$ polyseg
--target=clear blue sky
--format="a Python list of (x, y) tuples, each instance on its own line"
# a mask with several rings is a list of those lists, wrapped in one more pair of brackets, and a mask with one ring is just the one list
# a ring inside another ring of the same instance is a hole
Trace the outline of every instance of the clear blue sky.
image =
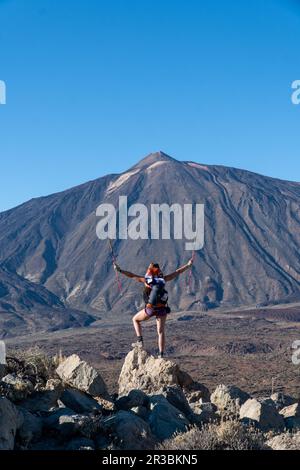
[(300, 78), (299, 46), (300, 42), (300, 2), (295, 0), (205, 0), (0, 0), (0, 79), (7, 83), (7, 104), (0, 107), (0, 210), (5, 210), (33, 197), (59, 191), (108, 173), (123, 171), (152, 151), (162, 150), (178, 159), (240, 167), (268, 175), (300, 181), (300, 106), (291, 105), (291, 82)]

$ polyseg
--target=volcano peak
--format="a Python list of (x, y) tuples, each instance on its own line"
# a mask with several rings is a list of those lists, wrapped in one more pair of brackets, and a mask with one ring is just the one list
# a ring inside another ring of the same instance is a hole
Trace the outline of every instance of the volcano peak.
[(147, 167), (155, 163), (164, 161), (167, 162), (176, 162), (178, 161), (165, 153), (161, 151), (156, 151), (158, 152), (153, 152), (149, 154), (138, 162), (133, 168), (142, 168)]

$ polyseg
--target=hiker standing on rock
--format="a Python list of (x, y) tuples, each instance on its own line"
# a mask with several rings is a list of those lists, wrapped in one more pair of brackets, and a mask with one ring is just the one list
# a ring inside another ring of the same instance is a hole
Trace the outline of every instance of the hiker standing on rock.
[(135, 274), (128, 271), (122, 270), (118, 264), (114, 261), (114, 266), (115, 270), (122, 274), (139, 282), (144, 284), (144, 293), (145, 308), (138, 312), (133, 318), (133, 322), (136, 334), (137, 334), (137, 345), (143, 347), (143, 339), (141, 322), (146, 321), (155, 316), (156, 318), (158, 338), (159, 356), (162, 358), (164, 354), (165, 344), (165, 326), (167, 315), (171, 311), (168, 305), (168, 294), (165, 288), (165, 283), (171, 281), (192, 267), (193, 263), (193, 257), (187, 264), (179, 268), (174, 272), (165, 276), (163, 274), (160, 269), (159, 264), (155, 263), (150, 264), (144, 277)]

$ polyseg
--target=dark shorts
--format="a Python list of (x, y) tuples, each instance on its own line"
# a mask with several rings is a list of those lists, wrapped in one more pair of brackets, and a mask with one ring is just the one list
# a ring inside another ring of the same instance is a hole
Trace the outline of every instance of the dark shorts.
[(167, 308), (165, 307), (160, 307), (156, 308), (152, 307), (145, 307), (145, 313), (150, 317), (156, 316), (157, 317), (163, 317), (167, 315), (168, 313)]

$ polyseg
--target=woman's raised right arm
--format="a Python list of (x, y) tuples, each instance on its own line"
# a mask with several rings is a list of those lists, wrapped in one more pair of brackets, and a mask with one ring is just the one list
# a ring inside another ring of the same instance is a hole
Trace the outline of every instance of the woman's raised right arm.
[(114, 263), (114, 269), (117, 271), (121, 274), (125, 275), (125, 276), (136, 280), (136, 281), (144, 283), (145, 281), (144, 277), (140, 276), (128, 271), (122, 270), (118, 264)]

